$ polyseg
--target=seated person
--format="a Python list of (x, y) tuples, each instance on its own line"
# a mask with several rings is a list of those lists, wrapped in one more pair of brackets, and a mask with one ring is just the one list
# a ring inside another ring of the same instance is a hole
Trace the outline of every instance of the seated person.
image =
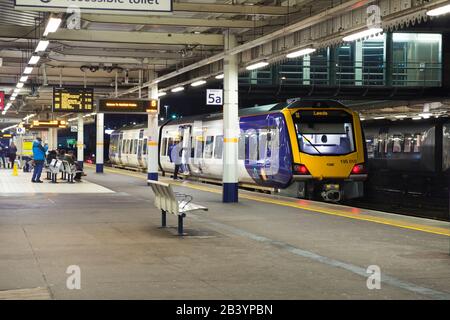
[(71, 166), (74, 165), (75, 165), (76, 169), (76, 173), (74, 179), (75, 181), (79, 182), (81, 181), (81, 177), (83, 173), (81, 166), (75, 160), (74, 154), (73, 151), (69, 151), (66, 155), (65, 153), (64, 161), (65, 159)]
[(55, 150), (51, 150), (52, 151), (49, 151), (47, 156), (46, 158), (48, 166), (52, 161), (52, 160), (57, 159), (57, 152)]

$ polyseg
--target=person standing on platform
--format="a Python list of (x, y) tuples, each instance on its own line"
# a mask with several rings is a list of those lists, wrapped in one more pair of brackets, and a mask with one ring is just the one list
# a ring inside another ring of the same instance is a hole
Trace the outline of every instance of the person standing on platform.
[(169, 156), (170, 162), (174, 163), (174, 170), (173, 179), (176, 180), (178, 179), (178, 173), (181, 167), (182, 159), (182, 150), (183, 152), (182, 144), (182, 140), (178, 141), (180, 142), (174, 141), (174, 143), (169, 146)]
[(2, 161), (4, 169), (5, 167), (6, 169), (6, 163), (5, 159), (6, 147), (3, 143), (0, 142), (0, 158)]
[(47, 145), (43, 146), (42, 145), (42, 141), (40, 137), (38, 137), (34, 140), (32, 149), (33, 153), (33, 158), (35, 165), (33, 172), (32, 181), (34, 183), (42, 183), (44, 182), (40, 180), (40, 178), (44, 164), (45, 159), (45, 155), (47, 151), (48, 147)]
[(11, 167), (13, 170), (17, 154), (17, 148), (13, 141), (11, 143), (9, 149), (9, 162), (11, 163)]

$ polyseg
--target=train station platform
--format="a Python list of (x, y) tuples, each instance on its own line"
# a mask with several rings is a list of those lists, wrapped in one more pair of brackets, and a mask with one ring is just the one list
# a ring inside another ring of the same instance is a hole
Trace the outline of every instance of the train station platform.
[[(98, 175), (87, 165), (85, 182), (71, 185), (46, 183), (32, 187), (26, 173), (20, 173), (18, 177), (10, 177), (11, 171), (1, 170), (0, 232), (0, 299), (270, 299), (450, 299), (450, 224), (446, 222), (402, 216), (343, 206), (306, 201), (244, 191), (240, 191), (240, 203), (222, 204), (220, 186), (180, 181), (172, 183), (176, 191), (192, 195), (194, 202), (208, 207), (209, 211), (190, 214), (185, 218), (185, 237), (176, 236), (176, 217), (168, 216), (169, 229), (160, 229), (160, 211), (154, 207), (152, 191), (146, 184), (146, 175), (107, 167), (105, 173)], [(81, 289), (71, 291), (67, 286), (67, 267), (76, 265), (81, 269)], [(378, 266), (381, 272), (381, 289), (368, 289), (368, 266)]]

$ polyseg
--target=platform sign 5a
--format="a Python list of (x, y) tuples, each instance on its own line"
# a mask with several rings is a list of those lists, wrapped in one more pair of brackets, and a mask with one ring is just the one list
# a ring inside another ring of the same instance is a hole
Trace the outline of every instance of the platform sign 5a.
[(3, 111), (5, 106), (5, 96), (3, 91), (0, 91), (0, 111)]
[(206, 100), (206, 104), (209, 105), (223, 105), (223, 90), (221, 89), (207, 89)]
[(90, 0), (15, 0), (15, 7), (20, 10), (24, 9), (38, 11), (64, 11), (70, 7), (76, 7), (87, 12), (95, 12), (104, 14), (109, 12), (113, 13), (115, 12), (120, 13), (124, 11), (132, 11), (139, 14), (147, 14), (150, 12), (172, 12), (172, 0)]

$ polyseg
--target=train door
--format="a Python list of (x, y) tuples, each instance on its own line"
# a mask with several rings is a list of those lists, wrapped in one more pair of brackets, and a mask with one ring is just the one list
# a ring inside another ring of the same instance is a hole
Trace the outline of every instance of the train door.
[(117, 162), (118, 164), (122, 164), (122, 153), (124, 141), (123, 136), (123, 132), (120, 132), (119, 134), (118, 143)]
[(194, 121), (194, 124), (192, 128), (192, 135), (193, 151), (193, 155), (191, 152), (192, 160), (190, 167), (190, 173), (193, 175), (202, 175), (203, 157), (203, 139), (204, 141), (203, 132), (203, 126), (202, 121)]
[(184, 173), (188, 175), (190, 174), (190, 170), (189, 161), (191, 146), (191, 125), (188, 125), (180, 127), (180, 136), (183, 137), (182, 148), (183, 146), (182, 157), (182, 164), (181, 168)]
[(140, 129), (139, 134), (138, 144), (137, 149), (137, 158), (139, 167), (144, 168), (145, 166), (144, 160), (143, 157), (143, 145), (144, 129)]

